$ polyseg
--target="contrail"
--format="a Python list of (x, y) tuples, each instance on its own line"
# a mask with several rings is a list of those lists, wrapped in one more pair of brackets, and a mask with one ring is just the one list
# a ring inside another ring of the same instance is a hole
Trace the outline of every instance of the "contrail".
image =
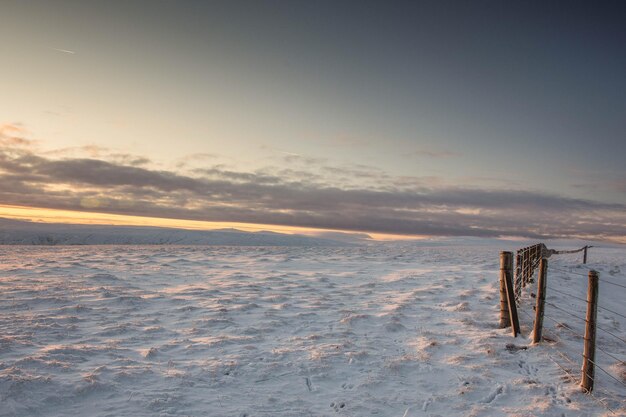
[(54, 48), (50, 48), (56, 51), (68, 54), (75, 54), (75, 51), (68, 50), (64, 49)]
[(278, 150), (279, 153), (281, 153), (291, 156), (301, 156), (300, 154), (296, 153), (289, 152), (285, 151), (282, 151)]

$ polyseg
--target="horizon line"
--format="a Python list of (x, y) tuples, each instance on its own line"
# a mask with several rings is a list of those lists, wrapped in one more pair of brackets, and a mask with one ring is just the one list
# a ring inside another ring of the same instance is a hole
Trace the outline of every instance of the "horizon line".
[(83, 210), (71, 210), (40, 207), (0, 204), (0, 216), (7, 219), (49, 224), (58, 223), (82, 225), (123, 226), (156, 227), (191, 230), (215, 230), (232, 228), (246, 232), (255, 232), (266, 231), (287, 234), (299, 234), (307, 236), (315, 236), (325, 233), (342, 233), (348, 235), (366, 234), (373, 240), (379, 241), (400, 240), (421, 240), (430, 238), (435, 236), (415, 235), (400, 235), (377, 233), (370, 233), (366, 231), (350, 231), (334, 229), (311, 228), (292, 226), (238, 222), (194, 220), (108, 213)]

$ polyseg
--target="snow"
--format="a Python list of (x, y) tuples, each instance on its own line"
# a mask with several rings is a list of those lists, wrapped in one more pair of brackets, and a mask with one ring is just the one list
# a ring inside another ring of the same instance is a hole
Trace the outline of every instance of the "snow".
[[(346, 246), (354, 243), (355, 238), (349, 239), (350, 234), (344, 234), (340, 240), (329, 238), (270, 232), (271, 231), (246, 232), (235, 229), (203, 230), (190, 230), (162, 227), (94, 225), (31, 222), (0, 218), (0, 245), (101, 245), (105, 244), (130, 245), (206, 245), (233, 246)], [(359, 241), (364, 240), (360, 235), (356, 235)]]
[[(0, 416), (432, 416), (598, 416), (625, 415), (624, 364), (598, 352), (598, 363), (619, 378), (617, 382), (597, 370), (596, 399), (582, 393), (556, 362), (579, 376), (579, 369), (569, 365), (562, 354), (579, 366), (582, 344), (564, 325), (579, 333), (582, 323), (548, 306), (547, 313), (562, 326), (546, 321), (545, 335), (551, 340), (535, 346), (530, 345), (532, 300), (527, 290), (521, 304), (522, 337), (512, 338), (509, 329), (498, 329), (498, 251), (508, 249), (495, 244), (480, 245), (432, 246), (382, 244), (359, 247), (78, 246), (2, 246), (0, 255)], [(586, 269), (574, 255), (550, 259), (549, 285), (576, 296), (585, 295)], [(624, 248), (592, 248), (590, 265), (606, 280), (626, 284), (626, 260)], [(624, 290), (600, 283), (600, 304), (625, 316)], [(616, 315), (599, 310), (599, 325), (624, 338), (626, 322)], [(599, 346), (622, 360), (626, 359), (626, 345), (599, 331)], [(549, 289), (550, 300), (584, 316), (584, 308)]]

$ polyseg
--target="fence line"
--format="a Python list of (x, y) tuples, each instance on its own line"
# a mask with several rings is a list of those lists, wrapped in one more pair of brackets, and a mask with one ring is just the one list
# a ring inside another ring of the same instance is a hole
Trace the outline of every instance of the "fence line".
[[(550, 302), (545, 302), (554, 308), (571, 316), (583, 322), (588, 323), (587, 319), (579, 316)], [(593, 364), (593, 365), (612, 378), (612, 379), (617, 381), (624, 386), (624, 383), (617, 378), (604, 368), (597, 364), (597, 361), (587, 359)], [(623, 361), (596, 344), (593, 348), (600, 351), (619, 363), (623, 363)], [(596, 323), (595, 328), (614, 337), (621, 342), (626, 343), (626, 340), (625, 340), (604, 328)], [(589, 305), (589, 301), (555, 289), (556, 288), (550, 288), (550, 290), (584, 302)], [(624, 316), (607, 308), (597, 305), (596, 308), (608, 311), (626, 319), (626, 316)], [(565, 327), (577, 336), (584, 339), (584, 336), (574, 332), (569, 327)]]
[[(606, 398), (600, 398), (596, 396), (596, 392), (591, 391), (587, 391), (587, 394), (595, 401), (614, 415), (617, 415), (616, 411), (607, 404)], [(571, 381), (578, 384), (580, 380), (574, 376), (571, 369), (567, 369), (560, 364), (559, 362), (549, 355), (547, 355), (549, 359), (559, 367)], [(552, 350), (565, 360), (574, 370), (580, 366), (577, 364), (569, 357), (564, 353), (558, 350), (553, 346), (551, 346)], [(548, 316), (544, 316), (547, 318), (579, 338), (583, 339), (585, 338), (581, 334), (577, 333), (568, 326)], [(595, 362), (593, 364), (604, 373), (610, 376), (614, 380), (618, 381), (621, 385), (625, 385)], [(621, 404), (621, 401), (613, 396), (610, 392), (603, 390), (603, 394), (604, 394), (617, 404)], [(587, 377), (594, 381), (597, 379), (585, 373)], [(610, 354), (608, 355), (619, 362), (623, 362)], [(605, 353), (608, 353), (598, 346), (595, 346)]]
[(601, 280), (601, 282), (602, 282), (616, 286), (626, 289), (626, 285), (623, 285), (611, 282), (612, 281), (605, 280)]
[(590, 360), (595, 366), (607, 375), (620, 384), (626, 388), (626, 384), (611, 374), (596, 363), (591, 360)]
[(558, 326), (560, 326), (568, 330), (575, 336), (579, 337), (580, 339), (584, 339), (584, 336), (580, 334), (575, 332), (572, 328), (563, 323), (556, 320), (550, 317), (551, 316), (544, 315), (544, 318), (547, 318), (552, 321)]
[(626, 344), (626, 339), (624, 339), (605, 329), (601, 327), (596, 327), (600, 330), (601, 330), (607, 334), (608, 334), (612, 336), (616, 339), (621, 341), (622, 342)]
[[(572, 382), (577, 383), (577, 379), (573, 376), (571, 371), (565, 368), (553, 358), (549, 355), (547, 355), (549, 359), (559, 367), (566, 375)], [(595, 396), (596, 395), (592, 392), (587, 393), (599, 404), (607, 410), (613, 414), (617, 415), (615, 411), (608, 406), (603, 400)], [(570, 363), (576, 366), (576, 364), (570, 359), (560, 352), (558, 351), (556, 352)]]
[[(587, 262), (588, 249), (592, 247), (588, 245), (582, 248), (573, 250), (558, 250), (548, 249), (544, 243), (540, 243), (519, 249), (515, 254), (514, 283), (514, 309), (521, 312), (524, 316), (534, 322), (534, 332), (533, 341), (537, 343), (541, 341), (541, 330), (543, 317), (556, 324), (556, 328), (563, 328), (579, 340), (583, 341), (584, 351), (580, 353), (583, 358), (582, 380), (583, 390), (595, 398), (592, 392), (598, 377), (594, 372), (595, 367), (625, 388), (626, 384), (598, 363), (595, 354), (595, 350), (620, 364), (626, 364), (626, 362), (595, 343), (596, 330), (613, 337), (617, 341), (626, 344), (626, 340), (618, 335), (598, 324), (596, 318), (597, 311), (602, 309), (604, 318), (615, 319), (615, 317), (626, 318), (624, 314), (604, 306), (597, 302), (597, 283), (604, 283), (626, 289), (626, 285), (599, 277), (593, 269), (585, 269), (587, 274), (548, 265), (547, 259), (554, 255), (573, 254), (583, 252), (583, 264)], [(553, 276), (566, 281), (568, 276), (575, 275), (589, 278), (588, 286), (587, 299), (562, 290), (552, 285), (547, 285), (547, 270), (560, 272), (568, 275), (562, 276), (558, 274)], [(521, 307), (523, 291), (529, 284), (534, 282), (533, 277), (537, 268), (539, 278), (534, 317)], [(586, 328), (584, 336), (567, 324), (555, 319), (545, 312), (544, 304), (580, 321)], [(564, 307), (560, 306), (558, 300), (546, 297), (546, 293), (553, 291), (565, 297), (565, 301), (571, 301)], [(587, 310), (587, 319), (566, 307), (576, 309), (577, 302), (583, 302)], [(509, 320), (512, 327), (519, 326), (511, 315)], [(603, 404), (609, 411), (614, 412), (607, 405)], [(568, 358), (569, 362), (577, 366), (572, 360)], [(560, 351), (556, 350), (559, 355), (564, 356)], [(592, 285), (593, 281), (595, 286), (592, 293)], [(501, 255), (509, 253), (504, 251)], [(545, 285), (543, 289), (538, 286)], [(542, 263), (546, 264), (540, 267)]]
[[(588, 276), (585, 274), (573, 271), (569, 271), (564, 269), (559, 268), (551, 267), (552, 269), (565, 273), (572, 274), (584, 277)], [(614, 285), (626, 289), (626, 285), (621, 284), (613, 282), (603, 278), (599, 278), (599, 281), (605, 283), (612, 285)]]
[[(549, 291), (553, 291), (571, 298), (581, 301), (585, 303), (589, 303), (588, 302), (587, 300), (577, 296), (558, 290), (557, 289), (552, 287), (548, 287)], [(620, 317), (626, 319), (626, 315), (624, 315), (611, 309), (598, 305), (597, 307), (598, 309), (603, 310)]]
[(554, 291), (561, 294), (566, 296), (570, 298), (572, 298), (588, 303), (588, 301), (587, 300), (580, 297), (575, 296), (564, 292), (552, 287), (548, 287), (548, 288), (550, 291)]

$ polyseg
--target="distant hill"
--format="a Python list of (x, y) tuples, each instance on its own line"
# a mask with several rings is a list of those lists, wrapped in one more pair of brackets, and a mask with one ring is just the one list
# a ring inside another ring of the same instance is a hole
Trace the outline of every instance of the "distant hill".
[(263, 231), (259, 232), (247, 232), (235, 229), (227, 229), (204, 231), (154, 227), (150, 227), (95, 225), (83, 225), (52, 223), (39, 223), (0, 218), (0, 245), (100, 245), (113, 244), (136, 245), (212, 245), (235, 246), (348, 246), (353, 245), (344, 241), (300, 235), (294, 235)]

